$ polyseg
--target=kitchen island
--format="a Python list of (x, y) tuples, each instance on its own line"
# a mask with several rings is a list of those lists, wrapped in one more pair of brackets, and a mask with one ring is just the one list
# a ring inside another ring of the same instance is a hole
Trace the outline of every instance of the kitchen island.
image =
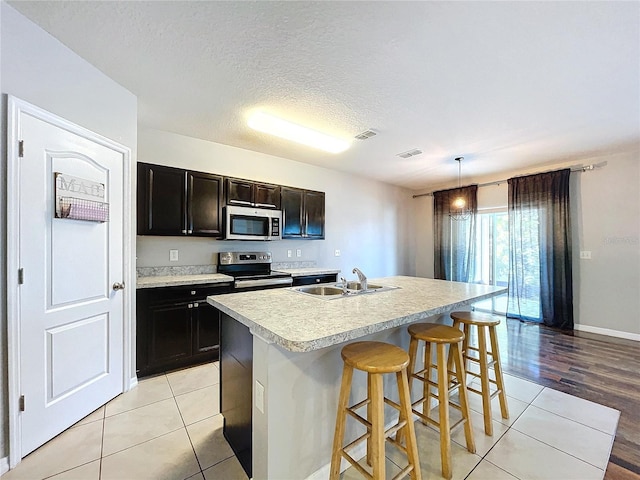
[[(221, 364), (221, 397), (224, 405), (226, 392), (242, 383), (246, 395), (237, 402), (250, 407), (251, 455), (252, 474), (254, 479), (285, 479), (328, 478), (336, 411), (342, 371), (341, 349), (346, 342), (357, 340), (387, 341), (407, 349), (409, 341), (406, 325), (417, 321), (450, 322), (447, 313), (453, 310), (468, 309), (470, 304), (505, 292), (506, 288), (402, 276), (370, 279), (369, 283), (399, 288), (339, 298), (307, 295), (290, 288), (230, 294), (208, 297), (207, 302), (221, 310), (222, 349), (225, 348), (225, 328), (234, 335), (228, 340), (239, 353), (227, 366), (225, 386), (225, 363)], [(366, 377), (355, 374), (352, 398), (364, 398), (366, 394)], [(251, 374), (250, 382), (234, 378), (245, 370)], [(355, 438), (358, 428), (352, 424), (345, 438)], [(390, 377), (384, 391), (392, 392), (395, 379)]]

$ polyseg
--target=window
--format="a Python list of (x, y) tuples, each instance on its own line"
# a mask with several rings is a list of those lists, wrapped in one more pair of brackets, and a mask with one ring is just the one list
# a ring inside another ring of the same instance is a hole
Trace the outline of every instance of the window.
[[(474, 276), (472, 281), (476, 283), (506, 287), (508, 283), (509, 271), (509, 234), (508, 215), (506, 209), (494, 210), (485, 212), (479, 211), (476, 218), (477, 223), (475, 241), (474, 268), (473, 267)], [(478, 302), (473, 304), (474, 309), (502, 314), (506, 314), (507, 302), (507, 293)]]

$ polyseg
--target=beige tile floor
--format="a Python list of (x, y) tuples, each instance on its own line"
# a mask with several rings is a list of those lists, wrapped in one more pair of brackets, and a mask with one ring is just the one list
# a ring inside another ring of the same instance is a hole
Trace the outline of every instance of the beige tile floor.
[[(25, 458), (18, 467), (2, 476), (2, 480), (28, 479), (131, 480), (243, 480), (247, 478), (222, 434), (222, 418), (219, 412), (219, 372), (217, 362), (140, 380), (137, 388), (116, 398)], [(490, 438), (483, 433), (481, 398), (471, 393), (472, 420), (477, 451), (472, 455), (464, 447), (464, 435), (461, 427), (453, 433), (453, 478), (474, 480), (529, 479), (559, 480), (572, 479), (603, 479), (620, 412), (506, 374), (505, 381), (510, 413), (509, 420), (501, 419), (498, 400), (494, 398), (493, 413), (494, 434)], [(440, 479), (439, 438), (435, 429), (415, 423), (423, 479)], [(391, 445), (387, 447), (387, 469), (390, 478), (399, 471), (404, 459)], [(353, 468), (342, 474), (343, 479), (360, 478)]]

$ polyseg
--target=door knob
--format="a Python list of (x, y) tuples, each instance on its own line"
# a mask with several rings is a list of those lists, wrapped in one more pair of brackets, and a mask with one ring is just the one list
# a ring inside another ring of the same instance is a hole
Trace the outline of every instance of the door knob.
[(125, 287), (124, 283), (120, 283), (116, 282), (117, 283), (114, 283), (112, 287), (114, 291), (123, 290)]

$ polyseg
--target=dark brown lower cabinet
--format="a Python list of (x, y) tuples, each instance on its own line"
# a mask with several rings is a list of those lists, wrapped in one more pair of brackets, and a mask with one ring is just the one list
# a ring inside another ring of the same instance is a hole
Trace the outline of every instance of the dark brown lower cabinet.
[(220, 312), (206, 302), (206, 296), (230, 292), (230, 284), (208, 284), (195, 286), (141, 289), (137, 291), (137, 376), (140, 377), (218, 359), (219, 353), (219, 321)]

